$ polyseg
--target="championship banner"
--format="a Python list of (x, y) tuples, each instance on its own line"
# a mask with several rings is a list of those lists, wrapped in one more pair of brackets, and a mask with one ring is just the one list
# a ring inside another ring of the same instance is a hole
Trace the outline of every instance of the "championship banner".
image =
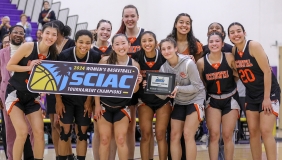
[(29, 79), (27, 86), (30, 92), (59, 94), (74, 95), (94, 96), (96, 95), (104, 97), (131, 98), (133, 93), (134, 88), (137, 80), (138, 70), (135, 66), (128, 66), (101, 64), (85, 63), (81, 63), (58, 61), (41, 61), (43, 62), (39, 65), (34, 66)]

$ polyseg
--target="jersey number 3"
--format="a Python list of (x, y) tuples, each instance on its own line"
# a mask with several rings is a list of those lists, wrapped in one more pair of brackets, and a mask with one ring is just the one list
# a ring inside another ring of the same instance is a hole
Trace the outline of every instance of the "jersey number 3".
[(239, 70), (240, 78), (243, 83), (254, 82), (255, 81), (255, 77), (253, 73), (250, 69), (245, 69), (243, 70)]

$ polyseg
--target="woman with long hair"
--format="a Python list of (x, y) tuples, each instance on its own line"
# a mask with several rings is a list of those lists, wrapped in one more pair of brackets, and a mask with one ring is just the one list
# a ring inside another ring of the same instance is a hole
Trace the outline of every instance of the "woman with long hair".
[[(123, 98), (105, 97), (95, 96), (95, 120), (97, 120), (98, 128), (100, 135), (100, 140), (99, 155), (101, 160), (109, 160), (109, 153), (110, 143), (112, 135), (112, 128), (114, 128), (114, 135), (116, 142), (118, 151), (118, 155), (120, 160), (128, 160), (128, 148), (126, 140), (127, 140), (127, 132), (129, 123), (131, 119), (128, 106), (132, 98)], [(127, 53), (130, 47), (130, 44), (125, 34), (116, 34), (112, 39), (112, 47), (113, 51), (111, 52), (110, 56), (103, 57), (99, 63), (102, 64), (125, 65), (134, 66), (140, 69), (139, 64), (128, 56)], [(142, 77), (140, 73), (138, 73), (138, 78), (134, 89), (134, 93), (138, 91), (139, 85), (142, 81)]]
[(246, 33), (243, 25), (237, 22), (234, 22), (229, 25), (228, 30), (228, 34), (230, 41), (236, 46), (232, 49), (235, 56), (235, 62), (238, 73), (240, 79), (246, 87), (246, 91), (245, 104), (248, 127), (250, 135), (250, 145), (253, 159), (262, 159), (262, 155), (261, 138), (262, 138), (266, 152), (267, 158), (269, 160), (277, 160), (277, 149), (275, 140), (272, 134), (273, 127), (275, 123), (279, 113), (280, 93), (281, 91), (277, 79), (271, 69), (269, 63), (268, 58), (263, 48), (260, 43), (252, 40), (246, 40)]
[(217, 160), (219, 151), (219, 142), (221, 129), (222, 127), (222, 134), (224, 145), (224, 156), (226, 160), (232, 160), (234, 151), (233, 134), (237, 120), (240, 114), (240, 106), (239, 97), (235, 80), (235, 77), (238, 77), (235, 66), (234, 57), (231, 52), (222, 52), (222, 48), (224, 45), (224, 38), (222, 33), (216, 31), (209, 34), (208, 39), (208, 44), (209, 52), (202, 58), (197, 61), (197, 64), (200, 75), (201, 78), (206, 87), (207, 93), (207, 97), (206, 118), (207, 124), (209, 131), (209, 156), (211, 160)]
[(14, 160), (20, 160), (22, 156), (23, 148), (28, 132), (28, 128), (26, 123), (24, 113), (27, 117), (27, 118), (31, 125), (34, 137), (34, 156), (35, 160), (43, 159), (44, 147), (44, 126), (42, 118), (42, 112), (41, 107), (39, 103), (39, 93), (31, 93), (27, 88), (26, 82), (28, 81), (29, 75), (30, 72), (35, 65), (40, 64), (41, 59), (45, 59), (48, 57), (51, 59), (56, 59), (57, 55), (57, 50), (55, 44), (56, 39), (57, 41), (58, 26), (52, 22), (50, 23), (46, 23), (43, 27), (42, 41), (38, 43), (32, 42), (28, 42), (23, 44), (14, 54), (11, 58), (7, 65), (7, 69), (11, 72), (12, 76), (9, 81), (7, 88), (6, 95), (6, 108), (16, 131), (16, 138), (14, 144), (13, 152), (13, 156)]
[(181, 159), (183, 152), (181, 147), (180, 138), (184, 135), (186, 159), (196, 159), (197, 151), (196, 143), (194, 137), (199, 125), (203, 118), (204, 114), (204, 104), (206, 96), (205, 92), (205, 88), (201, 80), (195, 63), (189, 56), (183, 55), (178, 53), (177, 44), (173, 38), (169, 37), (160, 41), (160, 46), (162, 54), (166, 60), (166, 61), (161, 67), (159, 71), (166, 73), (172, 73), (176, 75), (175, 80), (176, 85), (174, 89), (170, 95), (166, 96), (157, 95), (163, 99), (167, 97), (173, 98), (174, 100), (173, 110), (171, 114), (171, 122), (170, 145), (170, 151), (172, 159)]
[(172, 31), (168, 36), (169, 37), (171, 37), (176, 41), (177, 45), (178, 53), (180, 53), (186, 55), (192, 55), (195, 59), (196, 61), (202, 57), (202, 45), (197, 38), (196, 39), (193, 32), (192, 23), (193, 22), (190, 15), (186, 13), (180, 13), (175, 19)]
[[(149, 94), (145, 94), (142, 86), (139, 87), (138, 95), (140, 98), (138, 106), (138, 110), (139, 122), (141, 133), (141, 142), (140, 146), (141, 156), (142, 159), (150, 159), (150, 147), (151, 147), (150, 143), (153, 138), (154, 140), (154, 135), (152, 131), (152, 122), (155, 113), (156, 115), (156, 122), (155, 126), (156, 138), (158, 145), (159, 159), (163, 160), (167, 159), (167, 152), (166, 131), (170, 117), (171, 110), (170, 97), (163, 100), (154, 95)], [(159, 49), (157, 49), (157, 42), (156, 35), (150, 31), (146, 31), (141, 34), (141, 50), (132, 55), (132, 58), (138, 62), (140, 66), (141, 72), (145, 80), (147, 71), (158, 72), (160, 68), (166, 60), (162, 55)], [(146, 85), (146, 81), (144, 80), (144, 85)]]

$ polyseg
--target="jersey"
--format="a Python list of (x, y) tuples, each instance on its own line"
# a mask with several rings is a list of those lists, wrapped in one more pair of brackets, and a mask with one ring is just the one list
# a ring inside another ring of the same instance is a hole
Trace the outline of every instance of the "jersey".
[(112, 47), (109, 43), (108, 46), (105, 46), (99, 47), (94, 43), (93, 49), (97, 52), (98, 52), (101, 57), (101, 58), (105, 56), (109, 56), (112, 50)]
[[(100, 99), (101, 103), (106, 104), (104, 105), (110, 106), (114, 108), (116, 106), (128, 106), (130, 104), (131, 98), (121, 98), (105, 97), (100, 97)], [(130, 66), (133, 64), (132, 60), (129, 56), (128, 58), (128, 62), (127, 65)]]
[(129, 42), (130, 40), (131, 45), (128, 51), (128, 54), (131, 58), (132, 54), (133, 54), (140, 50), (141, 50), (141, 45), (140, 47), (141, 43), (141, 35), (145, 30), (142, 28), (140, 28), (138, 33), (136, 37), (128, 37)]
[[(152, 58), (147, 58), (143, 50), (141, 50), (132, 55), (132, 58), (139, 63), (142, 76), (143, 76), (143, 79), (146, 79), (146, 72), (148, 71), (155, 72), (159, 72), (160, 67), (166, 62), (166, 60), (162, 55), (160, 51), (156, 49), (156, 56)], [(165, 103), (169, 101), (169, 99), (168, 97), (165, 101), (159, 98), (153, 94), (144, 94), (143, 84), (141, 82), (140, 85), (138, 92), (138, 97), (140, 97), (142, 101), (143, 102), (147, 105), (151, 107), (157, 107), (160, 105), (164, 105), (164, 101)]]
[(203, 78), (206, 83), (207, 93), (210, 94), (215, 94), (217, 95), (226, 94), (230, 93), (236, 89), (236, 83), (233, 76), (233, 71), (229, 65), (227, 61), (225, 53), (224, 54), (222, 51), (221, 56), (222, 54), (220, 63), (216, 63), (212, 64), (211, 63), (208, 58), (209, 54), (207, 54), (204, 58), (204, 63)]
[[(255, 58), (251, 56), (249, 50), (249, 45), (250, 41), (251, 40), (247, 41), (243, 50), (243, 52), (238, 52), (237, 47), (235, 50), (235, 63), (239, 76), (240, 80), (242, 81), (246, 88), (246, 100), (244, 100), (248, 103), (260, 103), (263, 101), (264, 97), (264, 74)], [(280, 93), (280, 88), (278, 84), (277, 80), (273, 72), (271, 74), (271, 81), (272, 79), (271, 86), (271, 100), (278, 99), (280, 98), (277, 92)]]
[[(30, 71), (26, 71), (28, 72), (14, 72), (13, 76), (10, 78), (9, 82), (15, 89), (23, 92), (27, 92), (30, 93), (27, 88), (27, 85), (30, 74)], [(36, 42), (34, 42), (34, 45), (31, 53), (28, 57), (24, 57), (19, 61), (18, 65), (23, 66), (29, 66), (32, 60), (34, 60), (39, 59), (38, 52), (39, 54), (38, 47), (38, 43)]]

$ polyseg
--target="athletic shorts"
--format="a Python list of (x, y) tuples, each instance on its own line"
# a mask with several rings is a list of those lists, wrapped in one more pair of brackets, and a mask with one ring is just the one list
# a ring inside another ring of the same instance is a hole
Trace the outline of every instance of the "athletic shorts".
[[(116, 122), (120, 121), (124, 116), (128, 117), (130, 123), (131, 121), (130, 110), (128, 106), (118, 108), (114, 108), (107, 106), (103, 104), (101, 104), (102, 109), (103, 113), (103, 115), (102, 115), (106, 120), (107, 121), (113, 124)], [(94, 119), (97, 120), (97, 118), (98, 117), (94, 116)]]
[(88, 117), (88, 113), (85, 114), (85, 118), (84, 115), (84, 104), (86, 100), (86, 97), (84, 96), (69, 96), (63, 95), (62, 97), (62, 101), (65, 107), (65, 113), (63, 113), (63, 117), (59, 120), (64, 124), (72, 124), (74, 123), (81, 126), (88, 126), (91, 122), (91, 118)]
[[(265, 110), (262, 109), (262, 103), (245, 103), (246, 110), (254, 111), (258, 111), (259, 113)], [(277, 118), (279, 115), (280, 102), (277, 98), (277, 100), (272, 100), (271, 102), (273, 112), (272, 110), (272, 112)]]
[(8, 115), (9, 114), (14, 106), (18, 107), (20, 109), (27, 115), (34, 112), (38, 111), (41, 107), (39, 102), (40, 100), (39, 94), (27, 92), (17, 91), (12, 85), (8, 84), (7, 86), (6, 95), (6, 99), (5, 104)]
[(218, 109), (222, 112), (221, 113), (222, 116), (230, 112), (230, 111), (235, 109), (239, 111), (237, 112), (240, 113), (240, 102), (238, 92), (235, 93), (235, 94), (230, 97), (223, 99), (218, 99), (214, 98), (209, 95), (207, 95), (206, 108), (211, 107), (217, 109)]
[(198, 120), (201, 121), (203, 120), (204, 116), (204, 105), (202, 104), (198, 104), (194, 103), (196, 104), (182, 105), (175, 104), (172, 111), (171, 115), (171, 119), (179, 120), (184, 121), (185, 121), (187, 115), (189, 115), (196, 111), (198, 115)]
[(138, 96), (139, 98), (138, 93), (134, 93), (131, 99), (130, 104), (130, 105), (134, 105), (134, 106), (138, 104)]
[(47, 108), (47, 114), (56, 114), (56, 110), (55, 106), (56, 104), (56, 99), (54, 94), (48, 94), (50, 95), (46, 94)]
[(152, 109), (152, 110), (155, 114), (157, 110), (162, 107), (168, 103), (171, 105), (172, 104), (168, 101), (162, 101), (162, 103), (157, 104), (153, 106), (151, 104), (150, 106), (145, 103), (140, 99), (138, 99), (138, 107), (147, 106)]

